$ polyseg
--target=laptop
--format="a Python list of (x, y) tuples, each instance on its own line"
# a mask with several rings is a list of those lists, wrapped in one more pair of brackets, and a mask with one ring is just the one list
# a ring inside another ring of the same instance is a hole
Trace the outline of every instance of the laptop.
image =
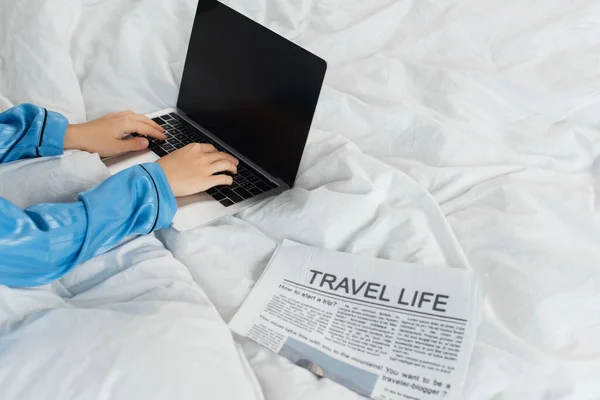
[(213, 144), (218, 150), (232, 154), (240, 161), (233, 185), (216, 187), (206, 192), (177, 199), (178, 209), (172, 225), (176, 230), (187, 230), (210, 222), (225, 215), (231, 215), (267, 198), (277, 195), (293, 187), (320, 94), (327, 66), (324, 60), (216, 0), (199, 0), (186, 59), (176, 108), (169, 108), (147, 115), (165, 129), (167, 140), (159, 142), (151, 139), (148, 150), (115, 156), (102, 160), (113, 174), (133, 165), (155, 161), (167, 154), (190, 143), (196, 142)]

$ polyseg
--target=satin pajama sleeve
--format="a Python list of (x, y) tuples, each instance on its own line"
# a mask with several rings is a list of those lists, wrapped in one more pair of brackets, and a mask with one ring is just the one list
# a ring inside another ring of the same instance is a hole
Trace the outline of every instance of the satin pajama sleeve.
[[(175, 199), (162, 168), (155, 162), (132, 167), (113, 176), (94, 188), (79, 195), (78, 201), (71, 203), (41, 204), (22, 210), (4, 198), (0, 198), (0, 284), (11, 286), (36, 286), (48, 283), (63, 276), (77, 265), (112, 248), (127, 236), (144, 234), (170, 226), (177, 208)], [(0, 162), (7, 162), (27, 158), (62, 154), (62, 148), (67, 123), (62, 116), (31, 105), (23, 105), (0, 114)]]

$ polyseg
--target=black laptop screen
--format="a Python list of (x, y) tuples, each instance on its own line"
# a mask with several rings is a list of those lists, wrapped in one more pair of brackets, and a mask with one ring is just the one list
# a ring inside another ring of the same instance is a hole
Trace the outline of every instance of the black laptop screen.
[(178, 107), (195, 121), (267, 171), (292, 186), (296, 176), (320, 92), (327, 64), (321, 59), (248, 18), (215, 0), (200, 0), (192, 32), (178, 100)]

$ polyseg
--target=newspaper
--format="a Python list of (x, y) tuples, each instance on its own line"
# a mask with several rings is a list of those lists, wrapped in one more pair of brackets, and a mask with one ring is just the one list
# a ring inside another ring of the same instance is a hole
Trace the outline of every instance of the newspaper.
[(479, 301), (477, 282), (471, 272), (459, 269), (425, 267), (413, 264), (366, 258), (302, 245), (285, 240), (275, 253), (265, 271), (229, 325), (232, 331), (254, 341), (318, 375), (335, 381), (365, 396), (378, 400), (460, 398), (466, 370), (474, 343)]

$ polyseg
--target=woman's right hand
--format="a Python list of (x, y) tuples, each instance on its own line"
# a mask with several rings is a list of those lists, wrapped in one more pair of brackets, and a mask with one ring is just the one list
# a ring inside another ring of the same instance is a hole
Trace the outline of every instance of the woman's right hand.
[(169, 154), (156, 161), (162, 168), (166, 176), (175, 197), (185, 196), (205, 191), (215, 186), (222, 185), (231, 185), (233, 182), (233, 177), (221, 173), (228, 171), (233, 174), (237, 174), (237, 166), (240, 162), (232, 156), (222, 152), (218, 152), (214, 146), (209, 144), (192, 143)]

